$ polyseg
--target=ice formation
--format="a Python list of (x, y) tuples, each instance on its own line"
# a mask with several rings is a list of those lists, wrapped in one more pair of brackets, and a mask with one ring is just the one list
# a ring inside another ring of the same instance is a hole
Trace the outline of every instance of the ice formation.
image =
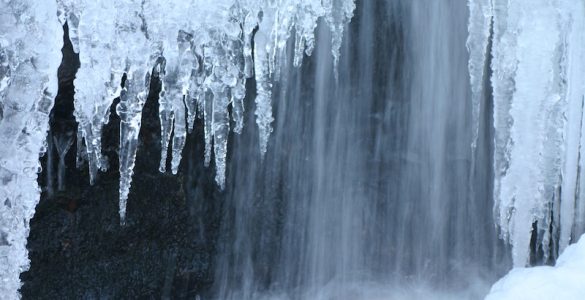
[[(468, 45), (470, 52), (470, 71), (473, 95), (474, 136), (477, 132), (478, 100), (483, 88), (482, 84), (483, 68), (489, 35), (489, 23), (493, 22), (491, 80), (493, 89), (495, 140), (494, 161), (495, 183), (494, 187), (495, 213), (502, 237), (511, 243), (515, 266), (524, 266), (528, 263), (532, 224), (536, 222), (538, 242), (543, 248), (545, 261), (558, 250), (562, 250), (584, 231), (585, 205), (585, 164), (583, 124), (585, 85), (584, 1), (563, 0), (559, 1), (537, 0), (512, 1), (508, 0), (495, 0), (491, 2), (480, 0), (471, 0), (470, 33)], [(558, 239), (561, 245), (555, 244)]]
[(528, 300), (547, 299), (583, 299), (585, 296), (585, 235), (579, 239), (579, 242), (568, 247), (565, 250), (558, 259), (554, 267), (544, 266), (529, 268), (516, 268), (511, 271), (504, 277), (494, 284), (489, 294), (487, 295), (486, 300), (503, 300), (524, 299)]
[[(204, 118), (206, 151), (204, 160), (209, 164), (213, 148), (218, 186), (225, 185), (225, 163), (230, 125), (229, 105), (235, 133), (241, 132), (243, 126), (245, 79), (255, 76), (257, 86), (256, 113), (260, 134), (260, 152), (266, 152), (272, 123), (271, 98), (272, 81), (278, 80), (278, 71), (289, 36), (295, 35), (295, 65), (300, 65), (304, 54), (310, 54), (314, 46), (314, 32), (319, 18), (323, 18), (332, 30), (333, 56), (337, 62), (344, 26), (353, 15), (354, 0), (179, 0), (173, 1), (151, 0), (65, 0), (45, 1), (23, 0), (1, 0), (0, 8), (0, 142), (0, 241), (0, 296), (12, 299), (18, 298), (19, 274), (28, 268), (26, 244), (29, 223), (40, 195), (36, 179), (40, 168), (39, 155), (45, 152), (49, 115), (57, 89), (57, 70), (61, 59), (62, 25), (67, 22), (74, 51), (79, 53), (81, 65), (75, 79), (75, 116), (78, 122), (77, 151), (79, 167), (84, 160), (88, 160), (91, 183), (95, 181), (99, 170), (107, 170), (108, 162), (101, 152), (101, 134), (103, 126), (109, 119), (110, 108), (115, 98), (121, 98), (115, 110), (120, 118), (120, 218), (124, 222), (138, 143), (142, 110), (148, 95), (151, 75), (161, 78), (160, 111), (162, 152), (160, 170), (165, 172), (168, 147), (172, 140), (171, 172), (177, 172), (187, 133), (193, 129), (196, 116)], [(74, 137), (65, 135), (51, 135), (50, 145), (54, 145), (59, 156), (58, 187), (64, 189), (64, 157), (71, 147)]]
[[(184, 0), (168, 1), (152, 0), (100, 1), (78, 0), (58, 0), (61, 22), (68, 22), (72, 44), (80, 56), (81, 65), (76, 78), (75, 114), (79, 124), (79, 141), (84, 140), (85, 151), (78, 154), (89, 162), (91, 181), (95, 180), (98, 171), (107, 169), (107, 161), (101, 154), (101, 129), (108, 122), (110, 106), (118, 95), (121, 101), (116, 110), (121, 119), (120, 150), (120, 218), (124, 221), (128, 196), (137, 148), (141, 114), (148, 93), (151, 71), (161, 79), (162, 85), (159, 101), (159, 115), (161, 123), (161, 148), (160, 171), (165, 172), (170, 143), (172, 147), (171, 172), (177, 173), (187, 133), (192, 130), (196, 116), (204, 118), (205, 163), (209, 165), (213, 151), (216, 170), (216, 182), (222, 188), (225, 183), (225, 164), (230, 123), (229, 104), (234, 125), (233, 132), (240, 133), (243, 126), (245, 79), (255, 76), (257, 93), (256, 100), (256, 122), (259, 127), (261, 153), (266, 152), (273, 119), (271, 105), (272, 82), (278, 78), (283, 53), (290, 36), (295, 33), (295, 66), (300, 64), (304, 53), (311, 54), (314, 43), (314, 32), (319, 18), (323, 18), (332, 30), (333, 56), (337, 62), (344, 26), (353, 15), (354, 0), (301, 1), (297, 0), (260, 1), (244, 0)], [(120, 89), (121, 78), (126, 73), (127, 83)]]
[(26, 242), (29, 232), (29, 220), (33, 217), (35, 208), (39, 200), (40, 192), (37, 182), (37, 176), (40, 168), (39, 155), (45, 151), (49, 116), (57, 90), (57, 70), (61, 60), (62, 28), (56, 17), (56, 3), (51, 1), (23, 0), (1, 0), (0, 5), (0, 142), (0, 209), (0, 299), (17, 299), (20, 286), (19, 274), (29, 268), (28, 252), (26, 248)]
[[(313, 52), (317, 20), (323, 19), (332, 32), (332, 55), (337, 66), (344, 27), (353, 15), (354, 0), (102, 0), (58, 0), (52, 1), (0, 0), (0, 142), (0, 279), (0, 294), (9, 298), (18, 298), (19, 274), (28, 267), (26, 244), (28, 224), (39, 198), (39, 190), (36, 180), (40, 166), (38, 158), (45, 150), (49, 114), (57, 88), (57, 69), (61, 58), (62, 24), (68, 22), (73, 49), (79, 53), (81, 65), (76, 77), (75, 116), (78, 122), (78, 162), (88, 161), (91, 181), (95, 181), (99, 170), (107, 170), (108, 162), (101, 152), (101, 133), (115, 98), (121, 98), (115, 110), (120, 117), (120, 219), (124, 222), (138, 143), (142, 110), (147, 97), (152, 76), (158, 76), (163, 84), (159, 98), (159, 115), (161, 123), (161, 148), (160, 171), (165, 173), (167, 158), (171, 152), (171, 172), (177, 173), (187, 133), (193, 130), (196, 117), (204, 119), (205, 161), (208, 165), (214, 157), (218, 186), (225, 186), (225, 164), (229, 131), (242, 132), (246, 78), (254, 77), (256, 84), (255, 112), (261, 153), (266, 152), (272, 127), (272, 83), (277, 80), (288, 41), (294, 36), (294, 66), (300, 66), (304, 56)], [(469, 0), (469, 69), (472, 94), (472, 149), (477, 145), (481, 105), (486, 93), (485, 79), (491, 72), (494, 112), (495, 215), (503, 238), (512, 243), (515, 266), (522, 267), (528, 263), (532, 224), (537, 223), (537, 237), (546, 257), (564, 249), (585, 230), (585, 89), (585, 2), (581, 0)], [(49, 140), (59, 155), (58, 187), (64, 189), (64, 156), (72, 145), (73, 137), (55, 135)], [(488, 54), (490, 38), (493, 46)]]

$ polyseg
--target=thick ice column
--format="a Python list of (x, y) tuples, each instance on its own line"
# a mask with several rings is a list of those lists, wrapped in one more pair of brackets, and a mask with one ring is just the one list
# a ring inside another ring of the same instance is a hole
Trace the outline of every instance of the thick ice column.
[(494, 5), (493, 70), (495, 145), (495, 184), (494, 193), (497, 219), (503, 237), (512, 244), (515, 266), (524, 266), (528, 261), (532, 224), (537, 223), (537, 242), (544, 248), (544, 260), (548, 259), (549, 253), (555, 254), (555, 244), (559, 241), (559, 250), (566, 248), (573, 238), (582, 234), (583, 228), (578, 228), (583, 212), (583, 157), (585, 74), (585, 40), (582, 34), (585, 27), (584, 1), (519, 1), (495, 0)]
[(503, 235), (510, 240), (513, 248), (513, 257), (515, 266), (523, 266), (528, 263), (529, 247), (533, 222), (538, 222), (539, 234), (548, 232), (550, 204), (560, 183), (560, 151), (562, 147), (562, 137), (559, 130), (562, 126), (562, 101), (559, 89), (558, 64), (560, 35), (557, 8), (548, 1), (524, 1), (496, 2), (493, 75), (496, 136), (496, 184), (497, 214)]
[(18, 290), (21, 286), (19, 274), (29, 268), (26, 245), (29, 232), (29, 221), (33, 217), (35, 207), (39, 201), (40, 191), (37, 182), (37, 177), (40, 170), (39, 154), (45, 152), (49, 115), (57, 90), (57, 70), (61, 60), (62, 28), (58, 21), (56, 3), (51, 1), (20, 0), (22, 1), (0, 1), (0, 69), (0, 161), (0, 296), (7, 299), (16, 299), (20, 297)]
[(268, 140), (272, 130), (271, 122), (273, 122), (271, 98), (272, 98), (272, 84), (270, 76), (270, 53), (272, 49), (270, 42), (270, 30), (274, 21), (273, 10), (265, 10), (257, 32), (254, 39), (254, 70), (256, 81), (257, 96), (255, 100), (256, 108), (255, 112), (256, 120), (259, 130), (259, 135), (260, 151), (263, 156), (267, 149)]
[(499, 228), (501, 237), (506, 241), (510, 241), (509, 223), (512, 218), (513, 204), (503, 197), (501, 179), (507, 174), (510, 162), (510, 156), (508, 147), (511, 143), (510, 133), (513, 122), (510, 111), (514, 88), (514, 72), (518, 63), (516, 51), (516, 37), (507, 29), (517, 27), (517, 18), (508, 19), (508, 0), (493, 0), (493, 40), (491, 69), (493, 74), (491, 80), (493, 91), (493, 122), (495, 131), (494, 144), (494, 215)]

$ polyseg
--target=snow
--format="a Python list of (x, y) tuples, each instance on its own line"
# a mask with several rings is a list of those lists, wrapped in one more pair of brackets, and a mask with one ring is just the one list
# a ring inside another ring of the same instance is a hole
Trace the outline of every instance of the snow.
[(585, 299), (585, 235), (583, 235), (578, 243), (568, 246), (558, 259), (555, 267), (545, 266), (529, 268), (515, 268), (493, 285), (489, 294), (487, 296), (485, 300), (527, 299)]

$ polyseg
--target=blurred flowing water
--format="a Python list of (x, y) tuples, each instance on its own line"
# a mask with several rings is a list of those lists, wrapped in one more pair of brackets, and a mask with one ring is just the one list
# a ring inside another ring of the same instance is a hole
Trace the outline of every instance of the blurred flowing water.
[(466, 47), (468, 8), (465, 0), (358, 0), (356, 14), (345, 32), (337, 82), (334, 75), (328, 27), (321, 24), (317, 29), (317, 45), (312, 57), (306, 57), (301, 69), (292, 67), (292, 51), (283, 66), (279, 83), (274, 86), (274, 128), (265, 158), (261, 158), (258, 149), (257, 128), (253, 122), (253, 94), (247, 97), (247, 125), (243, 133), (231, 137), (227, 182), (218, 253), (215, 262), (215, 285), (212, 299), (358, 299), (477, 298), (486, 293), (491, 283), (511, 265), (508, 252), (499, 241), (492, 216), (491, 181), (491, 116), (489, 99), (483, 102), (479, 145), (474, 153), (471, 148), (471, 129), (470, 94)]

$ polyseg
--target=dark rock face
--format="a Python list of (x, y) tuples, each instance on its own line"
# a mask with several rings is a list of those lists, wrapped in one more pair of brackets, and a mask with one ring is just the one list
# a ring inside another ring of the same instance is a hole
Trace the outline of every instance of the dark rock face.
[[(213, 165), (208, 168), (203, 167), (203, 147), (202, 124), (198, 123), (183, 152), (184, 158), (178, 175), (163, 174), (158, 171), (160, 152), (160, 128), (157, 97), (161, 85), (155, 77), (143, 113), (140, 141), (131, 191), (129, 195), (126, 226), (120, 226), (118, 204), (119, 173), (118, 169), (119, 121), (113, 106), (110, 121), (103, 131), (103, 151), (109, 158), (110, 167), (106, 173), (101, 173), (94, 186), (90, 186), (87, 164), (83, 164), (80, 169), (76, 168), (76, 146), (74, 142), (66, 156), (65, 187), (59, 191), (56, 183), (58, 159), (57, 150), (42, 156), (43, 173), (39, 175), (39, 182), (44, 191), (32, 222), (28, 245), (31, 269), (21, 275), (23, 285), (21, 292), (24, 299), (115, 299), (154, 298), (193, 299), (212, 283), (212, 263), (219, 226), (221, 206), (220, 195), (213, 180)], [(64, 57), (59, 72), (59, 91), (52, 114), (49, 138), (62, 134), (76, 137), (76, 124), (73, 115), (74, 78), (79, 65), (79, 59), (65, 35)], [(49, 154), (53, 162), (48, 164)]]

